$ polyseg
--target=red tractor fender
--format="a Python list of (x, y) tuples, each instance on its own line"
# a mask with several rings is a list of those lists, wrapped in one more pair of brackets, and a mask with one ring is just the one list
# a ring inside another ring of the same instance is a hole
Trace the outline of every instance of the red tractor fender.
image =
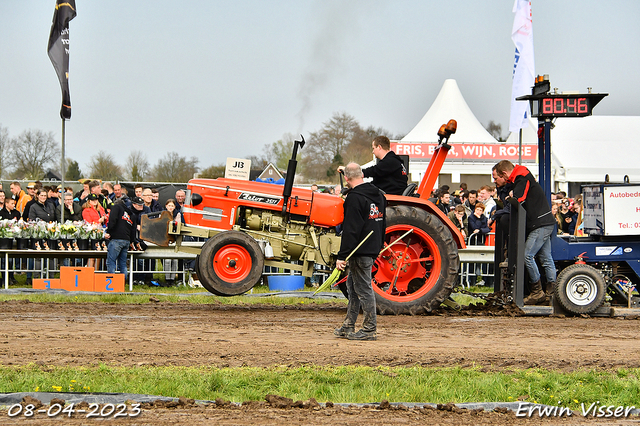
[(385, 194), (388, 205), (406, 205), (416, 207), (426, 211), (438, 217), (450, 231), (454, 238), (459, 249), (464, 249), (466, 246), (464, 239), (462, 235), (457, 228), (445, 214), (430, 201), (419, 198)]

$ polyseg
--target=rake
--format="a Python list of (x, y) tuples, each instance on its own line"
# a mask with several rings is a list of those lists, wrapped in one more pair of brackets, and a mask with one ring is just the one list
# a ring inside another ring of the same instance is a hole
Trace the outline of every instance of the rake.
[[(313, 294), (314, 295), (321, 291), (322, 291), (331, 286), (337, 281), (340, 276), (341, 271), (336, 267), (326, 281), (320, 286), (318, 288)], [(357, 246), (347, 257), (344, 261), (348, 261), (350, 258), (362, 245), (373, 233), (372, 229), (367, 235)]]

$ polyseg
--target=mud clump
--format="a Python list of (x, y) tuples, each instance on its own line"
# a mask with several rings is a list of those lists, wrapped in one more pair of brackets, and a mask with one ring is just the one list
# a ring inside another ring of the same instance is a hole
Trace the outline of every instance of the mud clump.
[(33, 405), (34, 409), (38, 409), (44, 405), (41, 401), (35, 398), (28, 395), (22, 398), (21, 405), (24, 407), (28, 405)]
[(271, 394), (267, 394), (265, 398), (268, 404), (275, 408), (292, 408), (295, 402), (290, 398), (280, 396)]

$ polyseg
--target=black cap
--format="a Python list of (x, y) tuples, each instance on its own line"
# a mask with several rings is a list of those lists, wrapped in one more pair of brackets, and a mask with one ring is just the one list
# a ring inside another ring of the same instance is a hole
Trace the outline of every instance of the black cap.
[(144, 205), (144, 202), (141, 197), (137, 197), (137, 196), (132, 198), (132, 203), (135, 204), (140, 205)]
[(91, 201), (96, 200), (97, 200), (100, 198), (95, 194), (92, 193), (88, 195), (87, 199)]

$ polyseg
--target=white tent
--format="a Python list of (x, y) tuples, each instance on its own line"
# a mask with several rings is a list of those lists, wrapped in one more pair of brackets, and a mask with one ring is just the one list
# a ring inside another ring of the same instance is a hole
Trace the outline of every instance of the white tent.
[[(454, 149), (462, 144), (497, 144), (498, 142), (484, 127), (478, 120), (470, 109), (454, 79), (446, 79), (438, 95), (429, 109), (418, 123), (400, 142), (404, 144), (417, 143), (430, 143), (434, 144), (438, 142), (437, 132), (441, 125), (446, 123), (451, 119), (455, 119), (457, 123), (457, 132), (449, 138)], [(467, 174), (490, 175), (492, 165), (488, 165), (486, 161), (458, 161), (450, 154), (442, 169), (441, 174), (451, 174), (453, 182), (460, 182), (461, 173)], [(412, 158), (410, 164), (410, 171), (412, 179), (416, 181), (420, 181), (428, 165), (428, 158), (424, 160)]]
[(490, 134), (477, 119), (466, 103), (455, 80), (446, 79), (437, 97), (427, 112), (419, 122), (401, 141), (406, 142), (437, 142), (437, 132), (441, 125), (446, 123), (451, 119), (455, 119), (458, 124), (458, 130), (454, 137), (456, 142), (485, 143), (497, 143), (496, 139)]

